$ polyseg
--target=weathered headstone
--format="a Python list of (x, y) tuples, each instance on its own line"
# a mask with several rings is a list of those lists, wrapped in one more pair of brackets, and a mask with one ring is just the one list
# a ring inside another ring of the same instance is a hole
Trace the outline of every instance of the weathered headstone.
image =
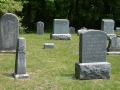
[(40, 21), (38, 22), (37, 23), (37, 34), (39, 35), (43, 35), (44, 33), (44, 23)]
[(16, 50), (17, 40), (19, 33), (19, 27), (18, 23), (19, 23), (17, 16), (11, 13), (8, 13), (6, 14), (1, 17), (0, 24), (0, 51)]
[(50, 35), (51, 40), (52, 39), (59, 40), (70, 40), (71, 39), (71, 35), (69, 33), (69, 20), (65, 19), (54, 19), (54, 21), (53, 25), (54, 23), (53, 28), (53, 34)]
[(70, 35), (71, 34), (75, 34), (75, 28), (74, 27), (70, 27), (69, 30)]
[(114, 27), (115, 23), (114, 20), (110, 19), (102, 19), (101, 26), (101, 30), (107, 33), (108, 34), (114, 34)]
[(29, 76), (26, 72), (26, 42), (25, 38), (18, 38), (17, 46), (16, 50), (16, 54), (15, 67), (15, 72), (13, 74), (15, 78), (20, 79), (28, 78)]
[(79, 38), (80, 36), (79, 51), (79, 62), (75, 63), (75, 74), (76, 78), (85, 80), (94, 79), (105, 79), (110, 78), (110, 63), (106, 62), (106, 43), (107, 37), (106, 33), (103, 32), (99, 30), (90, 30), (82, 32), (81, 31)]
[(116, 37), (110, 37), (108, 41), (109, 41), (107, 49), (107, 52), (108, 50), (107, 54), (111, 54), (118, 55), (120, 54), (120, 37), (114, 36)]

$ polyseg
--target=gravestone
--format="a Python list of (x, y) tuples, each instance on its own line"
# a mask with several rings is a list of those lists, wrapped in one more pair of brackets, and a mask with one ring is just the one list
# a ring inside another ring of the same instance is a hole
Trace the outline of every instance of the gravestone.
[(15, 78), (20, 79), (28, 78), (29, 76), (26, 72), (26, 42), (25, 38), (18, 38), (16, 51), (16, 55), (15, 66), (15, 72), (13, 74)]
[(53, 34), (50, 35), (50, 39), (61, 40), (70, 40), (71, 39), (71, 35), (69, 33), (69, 20), (65, 19), (54, 19), (53, 26)]
[(18, 34), (19, 36), (19, 24), (18, 26), (19, 22), (17, 16), (11, 13), (8, 13), (6, 14), (1, 17), (0, 24), (0, 51), (7, 51), (10, 50), (8, 51), (12, 50), (11, 51), (16, 49)]
[(44, 33), (44, 23), (40, 21), (38, 22), (37, 23), (37, 34), (39, 35), (43, 35)]
[(116, 31), (119, 32), (120, 32), (120, 27), (116, 27)]
[(54, 44), (52, 43), (44, 43), (44, 49), (53, 49), (54, 48)]
[(86, 28), (84, 27), (78, 30), (78, 35), (80, 35), (80, 33), (85, 31), (89, 29)]
[(106, 79), (110, 78), (110, 63), (106, 62), (106, 43), (107, 37), (106, 33), (103, 32), (99, 30), (90, 30), (82, 32), (81, 31), (79, 38), (80, 36), (79, 49), (79, 62), (75, 63), (75, 75), (77, 79), (87, 80), (92, 79)]
[(115, 55), (120, 54), (120, 38), (116, 36), (114, 37), (110, 37), (109, 40), (108, 47), (107, 48), (107, 52), (108, 50), (107, 54), (117, 54)]
[(114, 27), (115, 23), (114, 20), (110, 19), (102, 19), (101, 26), (101, 30), (107, 33), (108, 34), (114, 34)]
[(69, 30), (70, 35), (71, 34), (75, 34), (75, 28), (74, 27), (70, 27)]

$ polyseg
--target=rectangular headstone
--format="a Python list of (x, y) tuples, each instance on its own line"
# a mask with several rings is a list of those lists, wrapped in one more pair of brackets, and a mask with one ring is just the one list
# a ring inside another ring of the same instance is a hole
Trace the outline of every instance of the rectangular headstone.
[(19, 33), (19, 22), (17, 16), (11, 13), (6, 13), (8, 14), (3, 15), (0, 20), (0, 49), (1, 51), (4, 50), (2, 51), (7, 50), (16, 50), (17, 40)]
[(15, 66), (15, 70), (14, 74), (15, 78), (20, 78), (20, 79), (24, 78), (28, 78), (29, 76), (30, 75), (26, 74), (26, 42), (25, 38), (18, 38), (17, 46), (16, 51), (16, 57)]
[(38, 22), (37, 23), (37, 34), (42, 35), (44, 34), (44, 23), (40, 21)]
[(80, 44), (79, 48), (80, 46), (79, 50), (80, 48), (79, 53), (79, 60), (81, 63), (85, 63), (100, 62), (105, 62), (106, 60), (106, 41), (107, 37), (106, 33), (103, 32), (98, 30), (89, 30), (85, 32), (81, 32), (80, 35), (80, 42), (79, 46)]
[(102, 19), (101, 26), (101, 30), (107, 33), (108, 34), (114, 34), (114, 27), (115, 23), (114, 20), (110, 19)]
[(54, 44), (52, 43), (44, 43), (44, 49), (53, 49), (54, 48)]
[(69, 20), (65, 19), (54, 19), (53, 33), (56, 34), (69, 34)]
[(78, 79), (86, 80), (93, 79), (109, 79), (110, 77), (110, 67), (111, 67), (110, 63), (106, 62), (106, 48), (107, 34), (105, 32), (98, 30), (83, 30), (85, 31), (81, 31), (80, 34), (79, 51), (79, 62), (75, 63), (75, 77)]

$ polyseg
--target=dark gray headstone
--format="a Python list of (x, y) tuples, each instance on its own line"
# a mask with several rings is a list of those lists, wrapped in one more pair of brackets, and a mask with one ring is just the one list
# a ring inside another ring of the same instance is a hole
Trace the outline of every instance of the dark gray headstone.
[(107, 37), (106, 33), (103, 32), (98, 30), (89, 30), (85, 32), (81, 32), (80, 35), (80, 47), (79, 54), (80, 58), (79, 56), (79, 60), (81, 63), (85, 63), (100, 62), (105, 62), (106, 60), (106, 41)]
[(75, 34), (75, 28), (74, 27), (70, 27), (69, 30), (70, 35), (71, 34)]
[(56, 34), (69, 34), (69, 20), (65, 19), (54, 19), (53, 33)]
[(18, 38), (17, 46), (16, 51), (16, 57), (15, 66), (15, 70), (14, 74), (15, 78), (20, 78), (20, 79), (24, 78), (28, 78), (29, 76), (30, 75), (26, 74), (26, 42), (25, 38)]
[(40, 21), (38, 22), (37, 23), (37, 34), (42, 35), (44, 34), (44, 23)]
[(87, 30), (83, 32), (80, 32), (80, 36), (79, 51), (79, 62), (75, 63), (75, 77), (78, 79), (86, 80), (93, 79), (109, 79), (110, 77), (110, 67), (111, 67), (110, 63), (106, 62), (106, 46), (107, 34), (105, 32), (98, 30), (88, 30), (87, 32)]
[(114, 34), (114, 27), (115, 23), (114, 20), (110, 19), (102, 19), (101, 26), (101, 30), (107, 33), (108, 34)]
[(19, 36), (19, 27), (18, 22), (19, 24), (17, 16), (11, 13), (8, 13), (6, 14), (1, 17), (0, 24), (0, 50), (15, 50), (16, 49), (18, 34)]

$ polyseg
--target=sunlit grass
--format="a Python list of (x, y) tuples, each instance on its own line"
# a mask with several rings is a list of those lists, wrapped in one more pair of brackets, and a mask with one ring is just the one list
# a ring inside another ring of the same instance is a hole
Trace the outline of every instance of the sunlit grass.
[[(26, 38), (26, 52), (27, 68), (26, 66), (27, 72), (30, 76), (30, 78), (28, 79), (19, 80), (14, 78), (11, 74), (13, 71), (14, 73), (15, 59), (15, 54), (0, 54), (0, 90), (119, 90), (120, 88), (120, 77), (119, 79), (120, 73), (120, 67), (119, 69), (120, 63), (120, 59), (119, 61), (120, 56), (114, 56), (108, 55), (107, 58), (107, 62), (111, 63), (111, 78), (108, 80), (96, 79), (98, 80), (77, 80), (74, 75), (75, 73), (75, 62), (78, 62), (79, 60), (79, 36), (76, 34), (72, 35), (72, 40), (67, 40), (69, 41), (63, 40), (50, 40), (50, 34), (46, 33), (44, 35), (30, 34), (21, 34), (20, 37), (22, 37)], [(44, 43), (54, 43), (54, 49), (43, 49), (44, 45)]]

